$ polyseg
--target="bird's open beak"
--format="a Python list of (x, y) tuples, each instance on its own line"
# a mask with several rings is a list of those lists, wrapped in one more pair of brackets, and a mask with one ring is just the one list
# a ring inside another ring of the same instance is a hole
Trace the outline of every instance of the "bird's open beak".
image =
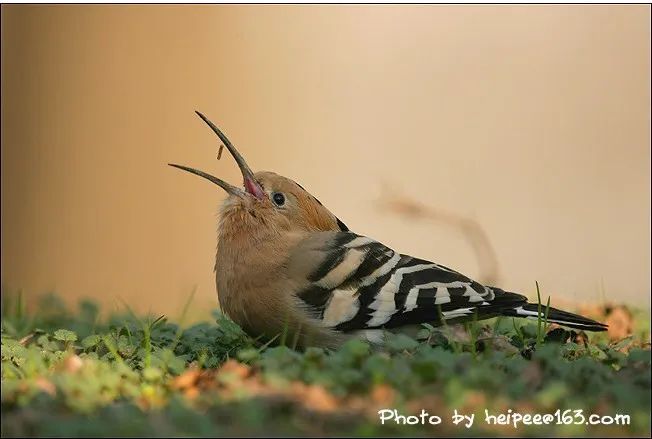
[(207, 118), (201, 113), (196, 110), (196, 114), (215, 132), (234, 158), (242, 174), (243, 178), (244, 192), (243, 190), (220, 179), (197, 169), (175, 164), (169, 164), (169, 165), (183, 170), (207, 179), (222, 188), (231, 195), (241, 196), (246, 193), (256, 198), (261, 200), (265, 198), (266, 194), (262, 187), (254, 177), (253, 173), (240, 153), (236, 149), (226, 136)]

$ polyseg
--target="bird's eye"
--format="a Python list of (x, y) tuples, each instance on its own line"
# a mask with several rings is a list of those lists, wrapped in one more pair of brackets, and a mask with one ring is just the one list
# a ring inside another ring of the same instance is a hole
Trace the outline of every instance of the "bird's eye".
[(275, 204), (280, 207), (284, 205), (286, 200), (284, 194), (279, 192), (276, 192), (272, 194), (272, 199), (274, 203)]

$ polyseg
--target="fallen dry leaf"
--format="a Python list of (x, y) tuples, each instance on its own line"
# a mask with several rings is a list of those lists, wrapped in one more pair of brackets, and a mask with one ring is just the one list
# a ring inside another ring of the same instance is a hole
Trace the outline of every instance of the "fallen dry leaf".
[(70, 373), (74, 373), (81, 369), (84, 363), (84, 362), (77, 354), (73, 354), (66, 357), (63, 362), (63, 370)]
[(386, 384), (375, 385), (371, 392), (371, 400), (376, 404), (380, 406), (390, 406), (393, 402), (395, 398), (395, 392), (393, 388)]
[(200, 392), (198, 388), (196, 387), (188, 387), (184, 392), (184, 397), (190, 400), (196, 399), (199, 396)]
[(56, 388), (54, 384), (50, 381), (43, 377), (38, 377), (35, 381), (36, 387), (44, 392), (49, 394), (51, 396), (55, 396), (56, 394)]
[(235, 376), (241, 380), (249, 376), (251, 372), (250, 366), (244, 364), (232, 359), (230, 359), (224, 363), (217, 373), (221, 375), (222, 374), (231, 374)]
[(171, 386), (174, 389), (185, 389), (195, 385), (200, 375), (200, 371), (197, 369), (189, 369), (184, 372), (180, 375), (173, 379)]
[(633, 330), (633, 317), (630, 311), (625, 306), (616, 306), (611, 311), (607, 317), (605, 323), (609, 326), (608, 333), (610, 340), (620, 340), (632, 334)]
[(337, 401), (334, 396), (327, 391), (324, 387), (317, 385), (310, 385), (312, 386), (307, 386), (305, 391), (301, 398), (306, 407), (312, 410), (320, 412), (330, 412), (335, 410), (338, 406)]
[(19, 340), (19, 343), (24, 346), (26, 346), (33, 338), (35, 334), (36, 333), (31, 333), (24, 337)]

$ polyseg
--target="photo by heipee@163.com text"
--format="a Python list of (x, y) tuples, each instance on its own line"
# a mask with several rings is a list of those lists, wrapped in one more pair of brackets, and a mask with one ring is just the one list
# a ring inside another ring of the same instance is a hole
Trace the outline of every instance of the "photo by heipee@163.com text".
[(559, 409), (551, 413), (524, 413), (516, 412), (510, 409), (502, 413), (496, 412), (492, 413), (489, 409), (485, 409), (483, 415), (476, 418), (475, 413), (467, 414), (461, 413), (455, 409), (452, 414), (446, 416), (431, 414), (424, 409), (418, 414), (402, 414), (396, 409), (385, 408), (378, 411), (379, 419), (382, 425), (388, 424), (407, 425), (439, 425), (450, 420), (451, 424), (467, 428), (471, 428), (476, 420), (481, 420), (487, 425), (510, 425), (516, 428), (527, 426), (550, 425), (630, 425), (631, 421), (630, 415), (624, 414), (607, 415), (595, 414), (587, 414), (581, 409)]

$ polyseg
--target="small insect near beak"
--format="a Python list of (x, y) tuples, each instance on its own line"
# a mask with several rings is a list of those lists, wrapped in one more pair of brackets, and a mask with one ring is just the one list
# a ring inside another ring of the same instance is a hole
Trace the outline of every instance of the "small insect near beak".
[(246, 193), (260, 200), (266, 198), (266, 194), (262, 187), (254, 177), (253, 173), (242, 156), (224, 134), (205, 116), (196, 110), (196, 114), (207, 124), (220, 139), (229, 151), (235, 160), (242, 174), (243, 178), (244, 192), (243, 190), (205, 172), (192, 168), (175, 164), (168, 164), (171, 166), (194, 174), (207, 179), (222, 188), (231, 195), (241, 196)]

